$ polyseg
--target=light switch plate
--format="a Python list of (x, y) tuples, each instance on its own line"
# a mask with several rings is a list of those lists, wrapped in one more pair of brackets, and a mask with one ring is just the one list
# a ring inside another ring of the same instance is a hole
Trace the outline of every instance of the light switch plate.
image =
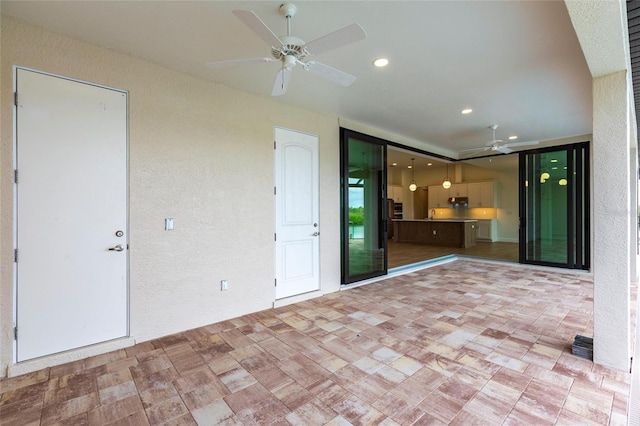
[(174, 229), (174, 219), (172, 218), (165, 218), (165, 230), (170, 231)]

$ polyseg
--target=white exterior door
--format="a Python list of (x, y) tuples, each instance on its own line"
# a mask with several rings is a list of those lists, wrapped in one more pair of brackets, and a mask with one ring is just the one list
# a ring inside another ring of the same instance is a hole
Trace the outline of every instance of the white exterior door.
[(318, 173), (318, 137), (280, 128), (275, 128), (275, 157), (276, 193), (275, 197), (276, 235), (276, 300), (317, 290), (320, 288), (319, 269), (319, 241), (320, 237)]
[(16, 359), (22, 361), (125, 336), (128, 332), (127, 168), (127, 96), (124, 92), (22, 69), (16, 69), (17, 104), (16, 109), (16, 165), (18, 177), (16, 187), (17, 210), (16, 221), (18, 254), (16, 263), (17, 289), (16, 322), (17, 326)]

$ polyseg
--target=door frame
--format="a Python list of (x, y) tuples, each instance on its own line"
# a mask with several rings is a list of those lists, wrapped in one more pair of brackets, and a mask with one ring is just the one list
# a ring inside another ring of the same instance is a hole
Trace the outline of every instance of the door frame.
[[(311, 295), (322, 291), (322, 285), (320, 264), (321, 258), (320, 249), (321, 233), (320, 202), (320, 139), (318, 135), (305, 132), (280, 126), (274, 126), (273, 130), (274, 148), (274, 240), (274, 277), (275, 281), (274, 294), (274, 304), (278, 305), (287, 300), (289, 301), (307, 298)], [(314, 228), (317, 234), (314, 239), (314, 249), (315, 253), (312, 268), (316, 278), (316, 288), (289, 295), (278, 297), (278, 279), (282, 278), (280, 275), (283, 271), (279, 265), (285, 260), (282, 257), (283, 253), (279, 250), (279, 246), (283, 242), (278, 240), (278, 235), (280, 220), (277, 213), (282, 211), (279, 198), (282, 194), (282, 185), (278, 188), (279, 178), (285, 165), (281, 160), (279, 156), (282, 145), (277, 139), (276, 135), (278, 131), (281, 131), (313, 138), (315, 146), (315, 156), (312, 173), (315, 174), (313, 183), (315, 195), (313, 213), (315, 215)]]
[[(591, 256), (590, 181), (590, 151), (588, 142), (573, 143), (575, 144), (555, 146), (519, 152), (519, 264), (526, 264), (586, 270), (590, 269)], [(535, 155), (559, 151), (565, 151), (567, 159), (567, 263), (560, 263), (527, 259), (527, 224), (528, 216), (526, 199), (527, 183), (528, 178), (526, 164), (527, 155)], [(585, 253), (581, 258), (577, 258), (576, 253)], [(582, 230), (582, 235), (577, 234)]]
[[(340, 198), (341, 226), (341, 285), (346, 285), (388, 274), (388, 232), (387, 225), (389, 214), (387, 204), (387, 167), (386, 162), (388, 141), (372, 136), (341, 127), (340, 132), (340, 187), (341, 191)], [(383, 151), (380, 185), (380, 192), (378, 212), (378, 232), (382, 248), (384, 253), (383, 266), (381, 270), (351, 276), (349, 269), (349, 213), (348, 204), (349, 170), (348, 142), (349, 138), (357, 139), (362, 142), (382, 147)]]
[[(18, 315), (18, 267), (15, 257), (13, 262), (12, 273), (12, 354), (12, 360), (15, 365), (23, 364), (27, 365), (38, 363), (43, 359), (58, 358), (64, 358), (68, 352), (83, 351), (91, 355), (105, 352), (99, 349), (87, 349), (115, 341), (122, 341), (122, 343), (110, 346), (114, 348), (130, 346), (130, 320), (131, 316), (130, 307), (131, 302), (130, 277), (130, 160), (130, 131), (129, 118), (130, 114), (129, 91), (109, 86), (23, 66), (13, 65), (12, 88), (15, 97), (18, 89), (18, 70), (33, 72), (48, 76), (122, 93), (126, 95), (125, 113), (126, 117), (125, 130), (126, 134), (125, 149), (125, 242), (125, 277), (126, 299), (125, 305), (126, 315), (125, 323), (126, 323), (125, 335), (106, 342), (100, 342), (87, 346), (73, 348), (63, 352), (50, 354), (39, 358), (25, 360), (20, 362), (17, 361), (17, 341), (16, 330)], [(12, 108), (12, 125), (13, 129), (12, 142), (12, 165), (14, 176), (12, 184), (13, 197), (12, 243), (12, 250), (15, 255), (18, 245), (18, 186), (19, 176), (16, 180), (16, 173), (18, 161), (17, 101), (14, 97)], [(21, 374), (19, 367), (16, 374)]]

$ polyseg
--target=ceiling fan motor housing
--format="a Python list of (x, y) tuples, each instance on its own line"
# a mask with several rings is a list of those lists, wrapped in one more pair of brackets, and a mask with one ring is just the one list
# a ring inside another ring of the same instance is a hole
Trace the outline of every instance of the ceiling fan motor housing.
[(282, 42), (282, 47), (272, 47), (272, 55), (275, 59), (279, 60), (283, 60), (287, 56), (292, 56), (299, 61), (303, 59), (307, 56), (307, 52), (304, 48), (305, 44), (303, 40), (297, 37), (291, 36), (282, 36), (280, 38)]

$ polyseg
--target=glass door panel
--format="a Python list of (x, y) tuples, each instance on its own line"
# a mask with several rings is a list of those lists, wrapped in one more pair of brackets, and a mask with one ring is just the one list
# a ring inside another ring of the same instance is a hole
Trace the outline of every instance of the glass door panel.
[(521, 190), (520, 213), (520, 262), (525, 263), (573, 268), (588, 269), (589, 250), (588, 239), (588, 195), (587, 150), (586, 144), (575, 144), (561, 149), (555, 148), (524, 153), (520, 153)]
[(386, 168), (385, 164), (386, 144), (369, 137), (342, 128), (341, 149), (342, 223), (342, 283), (344, 284), (386, 274), (387, 270), (386, 235), (386, 227), (387, 207), (385, 202)]

